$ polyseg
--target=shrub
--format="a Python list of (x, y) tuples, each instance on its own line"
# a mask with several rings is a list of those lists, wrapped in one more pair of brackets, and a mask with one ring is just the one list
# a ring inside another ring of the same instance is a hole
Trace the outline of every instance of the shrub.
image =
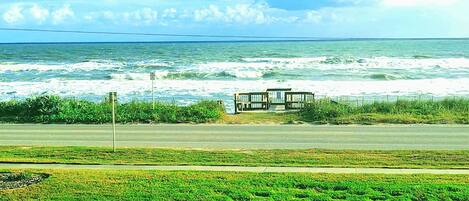
[(32, 174), (28, 173), (10, 173), (12, 174), (8, 174), (4, 177), (4, 181), (9, 182), (13, 182), (25, 180), (31, 179), (33, 176)]
[(2, 114), (2, 116), (15, 116), (19, 114), (19, 112), (25, 111), (27, 110), (22, 102), (14, 101), (15, 100), (11, 101), (0, 102), (0, 114)]
[(40, 97), (30, 98), (26, 99), (25, 104), (27, 109), (26, 113), (33, 116), (38, 116), (55, 115), (59, 113), (60, 111), (60, 104), (61, 100), (60, 97), (56, 96), (38, 96)]
[(351, 108), (349, 106), (337, 103), (326, 99), (327, 100), (322, 100), (314, 102), (309, 104), (303, 109), (302, 110), (300, 115), (304, 118), (310, 121), (318, 121), (331, 120), (341, 116), (349, 113)]
[[(0, 102), (0, 121), (5, 122), (38, 123), (36, 122), (47, 123), (107, 123), (111, 122), (111, 105), (107, 102), (96, 103), (88, 101), (71, 99), (65, 99), (55, 96), (39, 96), (41, 97), (29, 98), (24, 101), (10, 101)], [(224, 112), (222, 107), (218, 105), (215, 101), (202, 101), (192, 105), (186, 106), (180, 106), (173, 104), (161, 103), (157, 103), (154, 110), (152, 104), (153, 103), (133, 101), (126, 103), (118, 104), (116, 111), (116, 121), (120, 123), (150, 123), (154, 122), (161, 123), (175, 123), (186, 122), (203, 123), (218, 120)]]

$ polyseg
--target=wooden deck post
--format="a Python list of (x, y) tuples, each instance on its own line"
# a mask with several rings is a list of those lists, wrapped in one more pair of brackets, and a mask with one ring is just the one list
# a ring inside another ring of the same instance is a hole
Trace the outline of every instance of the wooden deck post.
[(288, 103), (288, 99), (286, 91), (284, 94), (284, 106), (285, 110), (289, 110)]
[(237, 95), (235, 92), (234, 97), (234, 114), (238, 114), (237, 101)]
[(252, 94), (249, 94), (248, 97), (248, 104), (247, 108), (252, 109), (252, 103), (251, 105), (252, 99)]

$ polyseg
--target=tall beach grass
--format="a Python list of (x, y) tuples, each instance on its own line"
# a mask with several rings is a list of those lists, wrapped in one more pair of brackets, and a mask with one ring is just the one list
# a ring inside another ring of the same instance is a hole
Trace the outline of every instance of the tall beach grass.
[[(290, 118), (299, 121), (323, 124), (372, 124), (383, 123), (406, 124), (469, 124), (469, 99), (453, 99), (435, 100), (400, 100), (392, 102), (380, 101), (368, 104), (360, 105), (348, 104), (327, 99), (320, 99), (307, 105), (300, 111), (281, 116), (270, 113), (251, 115), (237, 115), (233, 117), (241, 118), (238, 122), (247, 123), (263, 123), (276, 122), (288, 122)], [(99, 124), (111, 122), (111, 104), (106, 101), (100, 102), (94, 102), (83, 100), (61, 98), (57, 96), (40, 96), (26, 99), (0, 102), (0, 122), (7, 123), (72, 123)], [(211, 122), (224, 123), (232, 123), (225, 118), (232, 115), (226, 115), (223, 107), (215, 101), (201, 101), (188, 106), (182, 106), (166, 103), (156, 103), (154, 110), (151, 102), (134, 101), (125, 103), (117, 103), (117, 123), (207, 123)]]
[(437, 101), (427, 100), (400, 100), (392, 102), (378, 101), (370, 104), (358, 105), (351, 105), (333, 101), (329, 99), (322, 99), (309, 104), (300, 111), (301, 119), (311, 122), (322, 123), (347, 124), (357, 123), (360, 124), (387, 123), (396, 123), (409, 124), (413, 123), (440, 124), (447, 124), (451, 123), (464, 124), (469, 124), (469, 99), (446, 99)]
[[(18, 101), (17, 100), (0, 102), (0, 121), (11, 123), (67, 123), (71, 124), (76, 123), (107, 123), (111, 122), (111, 104), (105, 101), (97, 103), (83, 100), (69, 99), (61, 98), (57, 96), (40, 96)], [(151, 102), (143, 102), (133, 101), (127, 103), (117, 104), (116, 121), (120, 123), (203, 123), (215, 121), (222, 117), (224, 110), (216, 101), (203, 101), (187, 106), (181, 106), (173, 104), (163, 103), (156, 103), (154, 110)]]

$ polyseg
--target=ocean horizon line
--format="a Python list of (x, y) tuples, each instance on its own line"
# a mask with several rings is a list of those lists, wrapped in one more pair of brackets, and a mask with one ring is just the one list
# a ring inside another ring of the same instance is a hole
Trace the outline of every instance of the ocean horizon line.
[(430, 38), (323, 38), (303, 40), (302, 39), (294, 40), (180, 40), (158, 41), (56, 41), (34, 42), (0, 42), (0, 45), (28, 44), (127, 44), (144, 43), (148, 44), (155, 43), (159, 43), (163, 44), (168, 43), (251, 43), (286, 42), (317, 42), (340, 41), (382, 41), (405, 40), (413, 40), (417, 41), (424, 40), (469, 40), (469, 37), (447, 38), (437, 38), (432, 37)]

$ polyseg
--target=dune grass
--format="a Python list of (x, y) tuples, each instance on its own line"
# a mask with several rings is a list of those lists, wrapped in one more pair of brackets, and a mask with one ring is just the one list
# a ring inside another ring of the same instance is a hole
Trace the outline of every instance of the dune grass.
[(410, 150), (388, 151), (342, 150), (327, 150), (319, 149), (297, 150), (206, 150), (135, 148), (119, 148), (115, 154), (110, 148), (86, 147), (0, 147), (0, 162), (56, 163), (69, 164), (127, 164), (150, 165), (183, 165), (236, 166), (285, 166), (308, 167), (368, 167), (391, 168), (442, 168), (469, 169), (469, 151), (414, 151)]
[(332, 101), (328, 99), (320, 99), (313, 103), (308, 104), (305, 108), (297, 112), (277, 113), (244, 113), (236, 115), (225, 115), (217, 122), (221, 123), (240, 124), (261, 124), (265, 123), (288, 124), (299, 124), (303, 123), (324, 124), (382, 124), (380, 123), (389, 124), (469, 124), (469, 99), (447, 99), (438, 101), (424, 100), (401, 100), (393, 102), (377, 102), (357, 106), (355, 105)]
[[(71, 124), (75, 123), (98, 124), (111, 122), (111, 104), (105, 101), (98, 103), (83, 100), (69, 99), (65, 99), (55, 96), (40, 96), (38, 97), (30, 98), (23, 101), (8, 101), (0, 102), (0, 122), (9, 123), (66, 123)], [(202, 101), (192, 105), (186, 106), (179, 106), (174, 104), (162, 103), (157, 103), (154, 110), (151, 102), (140, 102), (134, 101), (117, 105), (116, 121), (119, 123), (204, 123), (216, 121), (221, 118), (224, 113), (223, 108), (214, 101)]]
[[(299, 112), (277, 113), (247, 113), (236, 115), (227, 115), (221, 106), (215, 101), (203, 101), (187, 106), (181, 106), (165, 103), (157, 103), (154, 110), (150, 102), (140, 102), (136, 101), (117, 104), (117, 123), (211, 123), (234, 124), (266, 124), (273, 123), (294, 124), (298, 123), (331, 124), (377, 124), (381, 123), (400, 124), (469, 124), (469, 99), (448, 99), (436, 101), (426, 100), (400, 100), (393, 102), (376, 102), (359, 106), (335, 102), (327, 99), (321, 99), (309, 104)], [(109, 123), (111, 119), (111, 105), (106, 101), (98, 103), (73, 99), (65, 99), (55, 96), (40, 96), (20, 101), (6, 101), (0, 102), (0, 122), (7, 123), (79, 123), (94, 124)]]
[(307, 105), (299, 114), (301, 120), (309, 122), (339, 124), (370, 124), (383, 123), (406, 124), (469, 124), (469, 99), (447, 99), (439, 101), (423, 100), (401, 100), (394, 102), (376, 102), (359, 106), (355, 106), (334, 102), (327, 99), (323, 99)]
[[(216, 172), (166, 171), (79, 170), (26, 170), (29, 172), (46, 174), (51, 175), (42, 182), (25, 188), (0, 191), (0, 200), (205, 200), (328, 200), (457, 200), (462, 201), (467, 199), (469, 192), (469, 178), (461, 175), (376, 175), (354, 174), (319, 174), (297, 173), (238, 173)], [(20, 173), (23, 170), (12, 170)]]

